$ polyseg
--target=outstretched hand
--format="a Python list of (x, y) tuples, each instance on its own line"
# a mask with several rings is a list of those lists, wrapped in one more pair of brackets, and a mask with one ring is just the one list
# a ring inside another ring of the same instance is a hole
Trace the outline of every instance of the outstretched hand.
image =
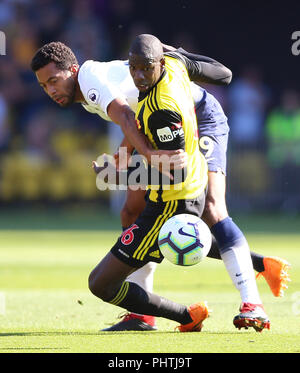
[(153, 150), (151, 153), (151, 157), (150, 164), (155, 167), (165, 168), (166, 169), (169, 167), (170, 170), (175, 169), (182, 169), (186, 167), (187, 167), (188, 161), (188, 155), (185, 151), (181, 149), (176, 149), (178, 150)]

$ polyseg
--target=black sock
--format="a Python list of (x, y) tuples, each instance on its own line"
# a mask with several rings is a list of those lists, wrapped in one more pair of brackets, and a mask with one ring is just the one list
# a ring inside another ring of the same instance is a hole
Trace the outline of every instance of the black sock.
[(212, 245), (210, 250), (208, 254), (207, 255), (208, 257), (221, 260), (221, 256), (220, 254), (219, 247), (215, 238), (213, 234), (212, 236)]
[(264, 257), (264, 256), (261, 255), (251, 251), (252, 252), (250, 252), (253, 265), (253, 268), (258, 272), (263, 272), (265, 270), (263, 261)]
[(181, 324), (187, 324), (193, 321), (192, 320), (188, 312), (187, 307), (152, 293), (146, 291), (138, 285), (134, 283), (125, 281), (113, 299), (108, 302), (110, 303), (126, 309), (131, 312), (148, 315), (167, 318), (168, 319), (179, 322)]
[[(250, 251), (250, 253), (254, 270), (258, 272), (261, 272), (265, 270), (263, 262), (264, 256), (261, 255), (257, 253)], [(214, 236), (212, 234), (212, 245), (210, 250), (207, 256), (211, 258), (218, 259), (219, 259), (220, 261), (221, 257), (219, 250), (219, 247), (217, 242)]]

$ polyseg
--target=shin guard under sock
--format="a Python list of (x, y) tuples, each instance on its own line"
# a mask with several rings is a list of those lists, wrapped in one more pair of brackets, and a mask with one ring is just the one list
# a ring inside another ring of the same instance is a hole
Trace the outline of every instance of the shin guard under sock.
[(152, 293), (146, 291), (138, 285), (134, 283), (125, 281), (113, 299), (110, 300), (109, 303), (126, 309), (131, 312), (139, 314), (151, 315), (153, 316), (162, 317), (179, 322), (181, 324), (186, 324), (191, 322), (192, 320), (188, 312), (187, 307)]

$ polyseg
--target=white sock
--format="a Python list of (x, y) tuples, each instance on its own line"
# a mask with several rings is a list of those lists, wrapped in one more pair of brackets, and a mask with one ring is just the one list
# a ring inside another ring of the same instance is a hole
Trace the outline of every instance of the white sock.
[(242, 239), (244, 240), (239, 240), (239, 242), (226, 249), (221, 255), (223, 261), (234, 285), (240, 293), (241, 298), (242, 302), (248, 303), (258, 304), (262, 304), (259, 294), (256, 282), (255, 277), (253, 266), (248, 245), (246, 239)]

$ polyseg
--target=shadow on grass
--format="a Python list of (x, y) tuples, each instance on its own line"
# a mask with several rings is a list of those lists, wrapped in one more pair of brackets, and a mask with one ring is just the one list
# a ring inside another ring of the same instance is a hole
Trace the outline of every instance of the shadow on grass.
[(66, 336), (70, 335), (71, 336), (82, 335), (90, 336), (95, 335), (95, 336), (99, 334), (98, 332), (68, 332), (51, 331), (47, 332), (14, 332), (0, 333), (0, 337), (16, 337), (21, 336), (19, 337), (27, 336), (25, 337), (32, 336)]
[[(121, 331), (115, 332), (117, 331), (111, 332), (106, 331), (104, 332), (100, 331), (94, 332), (61, 332), (57, 331), (43, 332), (14, 332), (0, 333), (0, 337), (16, 337), (20, 336), (21, 337), (25, 336), (27, 337), (34, 336), (32, 337), (41, 336), (100, 336), (127, 335), (125, 334), (134, 335), (145, 335), (168, 334), (183, 334), (176, 331)], [(241, 334), (241, 331), (223, 332), (216, 332), (202, 331), (201, 334), (222, 335), (234, 335)], [(248, 331), (249, 334), (254, 331)], [(243, 333), (247, 333), (245, 330)], [(185, 333), (188, 334), (190, 333)]]
[(21, 350), (26, 350), (24, 351), (31, 350), (67, 350), (71, 348), (67, 347), (58, 348), (52, 347), (13, 347), (7, 348), (3, 347), (5, 348), (0, 348), (0, 350), (8, 351)]

